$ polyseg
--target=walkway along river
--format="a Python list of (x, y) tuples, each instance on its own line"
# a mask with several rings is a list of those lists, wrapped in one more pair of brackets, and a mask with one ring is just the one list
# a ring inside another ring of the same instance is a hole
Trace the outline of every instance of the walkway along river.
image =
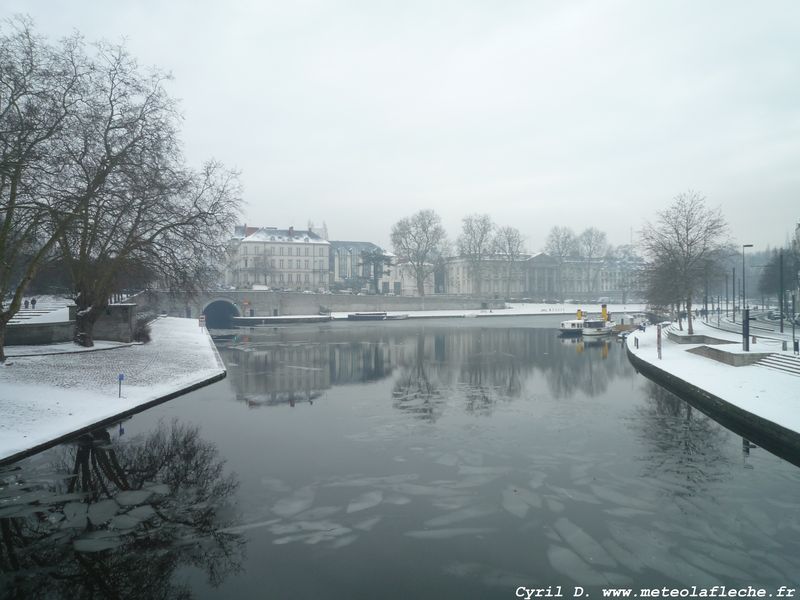
[(710, 586), (792, 586), (800, 569), (800, 473), (794, 466), (750, 444), (657, 385), (636, 374), (621, 345), (611, 340), (561, 340), (555, 330), (559, 318), (504, 319), (305, 325), (223, 332), (216, 338), (229, 378), (134, 416), (121, 425), (30, 458), (0, 472), (0, 523), (4, 548), (0, 555), (0, 589), (8, 596), (33, 597), (46, 588), (56, 597), (71, 598), (111, 590), (120, 598), (171, 597), (184, 589), (197, 598), (510, 598), (518, 586), (583, 586), (592, 595), (599, 587)]

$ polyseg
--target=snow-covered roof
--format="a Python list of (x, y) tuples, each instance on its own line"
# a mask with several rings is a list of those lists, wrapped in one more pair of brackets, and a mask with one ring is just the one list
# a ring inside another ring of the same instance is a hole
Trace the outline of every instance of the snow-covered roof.
[(382, 250), (379, 246), (371, 242), (359, 241), (351, 241), (331, 240), (330, 243), (335, 250), (341, 249), (352, 250), (358, 253), (365, 251)]
[(259, 229), (243, 239), (242, 243), (254, 242), (301, 243), (309, 243), (330, 245), (330, 243), (311, 231), (305, 230), (299, 230), (281, 229), (269, 227)]

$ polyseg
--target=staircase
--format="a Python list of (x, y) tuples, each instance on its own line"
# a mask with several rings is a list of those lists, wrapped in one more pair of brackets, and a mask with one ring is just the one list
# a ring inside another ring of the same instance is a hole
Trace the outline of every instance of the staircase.
[(29, 322), (36, 322), (37, 318), (63, 308), (70, 302), (67, 300), (58, 299), (54, 300), (43, 299), (38, 301), (35, 309), (29, 308), (21, 308), (8, 323), (11, 325)]
[(759, 366), (791, 374), (800, 377), (800, 357), (773, 353), (763, 358), (754, 364)]

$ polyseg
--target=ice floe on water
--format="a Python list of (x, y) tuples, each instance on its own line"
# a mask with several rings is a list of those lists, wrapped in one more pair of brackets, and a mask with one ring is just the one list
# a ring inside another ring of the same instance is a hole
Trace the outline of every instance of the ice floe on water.
[(553, 523), (553, 528), (568, 545), (573, 550), (584, 560), (589, 564), (610, 567), (616, 567), (617, 563), (603, 548), (598, 542), (582, 529), (566, 518), (560, 517)]
[(568, 548), (554, 544), (549, 547), (547, 551), (547, 557), (553, 569), (560, 574), (566, 577), (570, 581), (582, 586), (587, 585), (604, 585), (609, 582), (602, 574), (583, 561), (578, 554)]
[(304, 511), (310, 508), (314, 502), (315, 494), (314, 488), (307, 486), (297, 490), (291, 495), (278, 500), (272, 507), (272, 512), (281, 517), (290, 517), (296, 514)]
[(494, 508), (483, 506), (473, 506), (454, 510), (442, 515), (426, 520), (423, 525), (430, 528), (445, 527), (453, 524), (484, 517), (491, 515), (498, 511)]
[(351, 513), (360, 511), (375, 507), (381, 503), (383, 499), (383, 491), (370, 491), (361, 495), (349, 503), (346, 510), (347, 513)]
[(449, 528), (429, 530), (421, 530), (409, 531), (405, 533), (406, 536), (419, 539), (441, 540), (464, 536), (477, 536), (490, 533), (495, 532), (497, 528), (490, 528)]

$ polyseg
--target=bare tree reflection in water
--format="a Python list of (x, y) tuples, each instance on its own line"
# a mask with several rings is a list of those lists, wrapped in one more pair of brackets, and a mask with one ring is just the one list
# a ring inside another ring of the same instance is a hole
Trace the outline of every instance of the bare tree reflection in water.
[(427, 419), (437, 419), (448, 403), (478, 414), (489, 414), (498, 403), (539, 392), (542, 385), (531, 380), (537, 375), (543, 376), (550, 394), (557, 398), (566, 398), (581, 392), (589, 396), (603, 394), (615, 378), (631, 376), (623, 347), (609, 339), (585, 340), (560, 340), (552, 329), (517, 327), (450, 326), (421, 323), (394, 327), (306, 328), (267, 330), (219, 347), (229, 369), (229, 377), (240, 399), (255, 407), (314, 400), (331, 387), (377, 381), (392, 376), (396, 377), (392, 398), (393, 406)]
[(437, 384), (431, 381), (428, 371), (425, 349), (425, 336), (420, 333), (416, 339), (416, 351), (410, 365), (404, 365), (395, 383), (392, 394), (394, 407), (413, 415), (420, 419), (432, 422), (436, 421), (443, 411), (444, 398)]
[(711, 482), (722, 481), (730, 476), (730, 458), (724, 451), (730, 432), (680, 398), (653, 382), (647, 381), (643, 387), (648, 400), (645, 406), (637, 410), (637, 418), (631, 422), (642, 428), (641, 437), (650, 450), (643, 455), (648, 476), (672, 482), (679, 486), (672, 490), (679, 495), (694, 495), (708, 486)]
[(74, 445), (65, 447), (49, 473), (24, 468), (0, 472), (0, 495), (4, 500), (0, 521), (0, 586), (6, 598), (190, 598), (189, 588), (171, 581), (176, 569), (190, 567), (204, 571), (211, 585), (218, 586), (229, 574), (239, 571), (245, 544), (239, 535), (225, 531), (233, 515), (230, 503), (239, 484), (234, 475), (224, 475), (224, 462), (218, 458), (215, 446), (200, 439), (198, 428), (173, 422), (169, 426), (162, 424), (148, 436), (122, 444), (113, 444), (107, 431), (101, 429), (83, 437)]

